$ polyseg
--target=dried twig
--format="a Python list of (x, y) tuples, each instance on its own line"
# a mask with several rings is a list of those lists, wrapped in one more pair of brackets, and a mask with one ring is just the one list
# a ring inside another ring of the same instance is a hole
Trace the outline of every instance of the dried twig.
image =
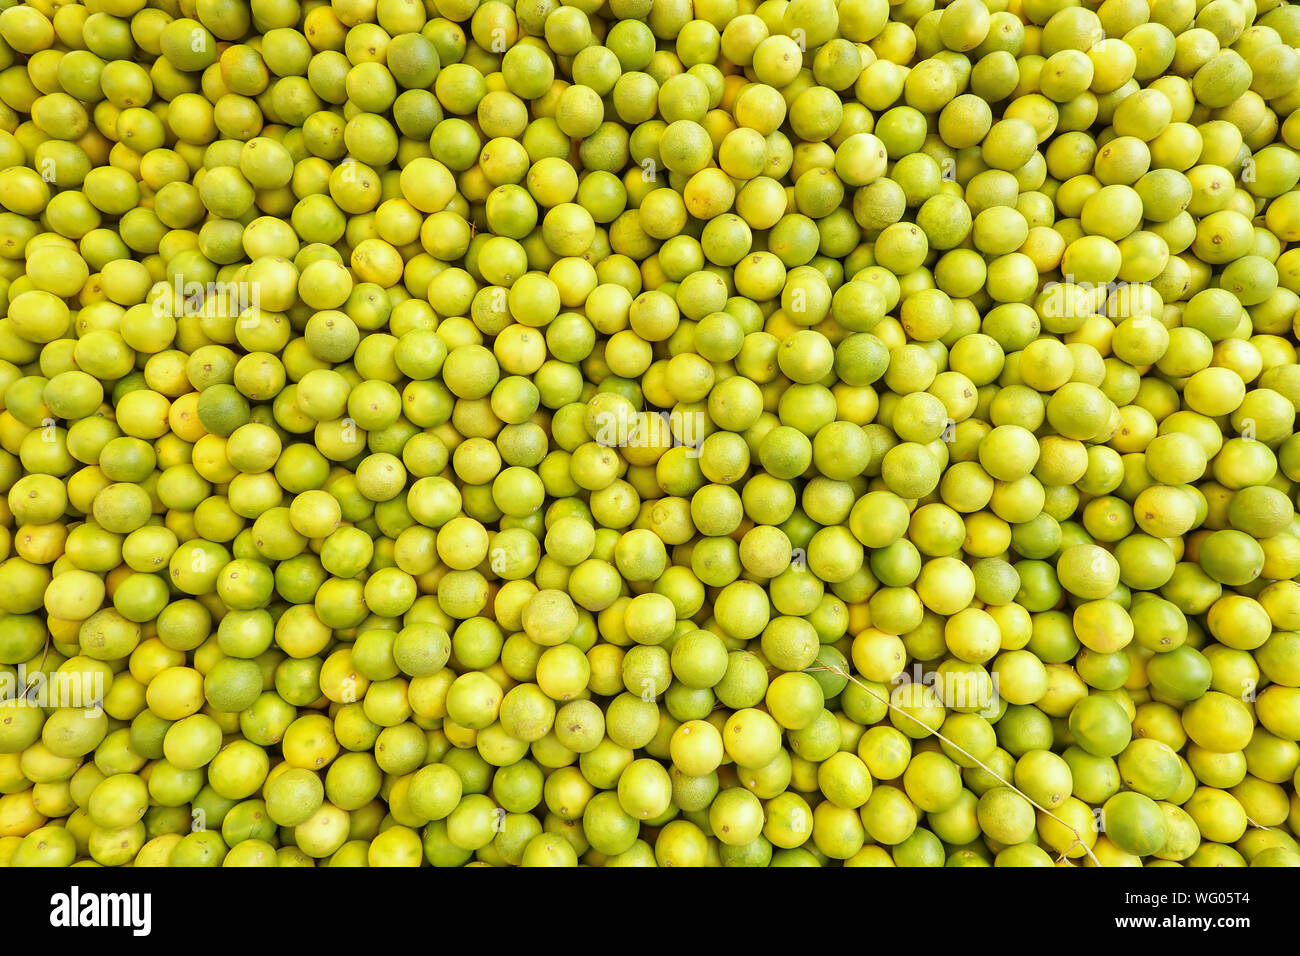
[[(1051, 810), (1041, 805), (999, 774), (987, 764), (976, 757), (937, 730), (921, 724), (930, 733), (972, 761), (1000, 782), (1021, 796), (1038, 810), (1054, 818), (1075, 835), (1075, 841), (1063, 851), (1057, 862), (1063, 861), (1075, 846), (1082, 846), (1095, 866), (1102, 867), (1101, 862), (1076, 828), (1062, 819)], [(835, 664), (826, 664), (811, 670), (822, 669), (848, 680), (892, 709), (904, 714), (917, 723), (921, 723), (890, 701), (887, 696), (882, 696), (844, 669)]]
[[(36, 669), (36, 673), (41, 673), (44, 665), (46, 661), (51, 644), (51, 636), (47, 633), (41, 657)], [(22, 692), (21, 699), (27, 700), (32, 692), (36, 687), (38, 682), (34, 675)]]

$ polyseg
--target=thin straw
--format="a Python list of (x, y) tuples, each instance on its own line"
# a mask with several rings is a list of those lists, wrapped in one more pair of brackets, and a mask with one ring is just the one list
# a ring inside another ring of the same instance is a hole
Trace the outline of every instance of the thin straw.
[(872, 696), (886, 704), (890, 708), (898, 711), (923, 727), (930, 733), (975, 763), (1007, 787), (1020, 795), (1038, 810), (1054, 818), (1075, 835), (1075, 842), (1066, 848), (1056, 862), (1064, 860), (1075, 845), (1083, 846), (1086, 854), (1098, 868), (1102, 864), (1082, 837), (1078, 830), (1049, 809), (1044, 807), (999, 774), (988, 765), (937, 730), (930, 728), (910, 715), (845, 670), (834, 664), (825, 664), (818, 668), (840, 676), (853, 683)]

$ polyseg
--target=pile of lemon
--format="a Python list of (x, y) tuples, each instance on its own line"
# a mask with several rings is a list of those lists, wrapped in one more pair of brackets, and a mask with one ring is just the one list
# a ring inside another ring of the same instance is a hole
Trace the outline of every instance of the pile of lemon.
[(0, 1), (0, 859), (0, 865), (1300, 866), (1300, 437), (1300, 187), (1300, 7), (1271, 0), (149, 0)]

